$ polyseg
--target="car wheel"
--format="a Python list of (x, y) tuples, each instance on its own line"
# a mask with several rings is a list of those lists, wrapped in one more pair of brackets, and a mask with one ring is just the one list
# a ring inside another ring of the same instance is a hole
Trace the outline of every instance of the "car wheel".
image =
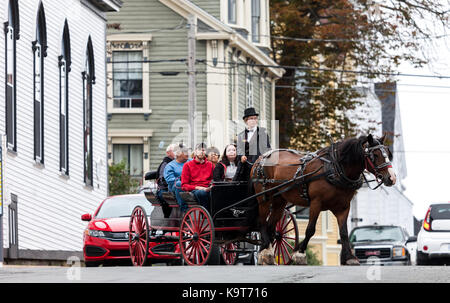
[(99, 267), (102, 263), (103, 262), (95, 261), (85, 261), (85, 267)]

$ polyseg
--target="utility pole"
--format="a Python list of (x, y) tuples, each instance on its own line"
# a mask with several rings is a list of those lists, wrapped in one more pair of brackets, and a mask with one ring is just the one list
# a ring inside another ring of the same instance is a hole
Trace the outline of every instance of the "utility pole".
[(189, 15), (188, 18), (188, 68), (188, 104), (189, 138), (189, 143), (191, 148), (194, 149), (195, 147), (195, 137), (196, 133), (195, 128), (196, 101), (196, 71), (195, 67), (196, 55), (196, 40), (197, 22), (197, 18), (193, 15)]

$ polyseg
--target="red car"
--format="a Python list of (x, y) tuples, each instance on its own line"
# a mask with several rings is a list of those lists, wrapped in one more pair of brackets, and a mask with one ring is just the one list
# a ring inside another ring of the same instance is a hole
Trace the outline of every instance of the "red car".
[[(132, 195), (123, 195), (108, 197), (100, 204), (93, 217), (90, 213), (82, 215), (81, 220), (89, 222), (83, 236), (84, 243), (83, 248), (84, 259), (86, 267), (91, 267), (98, 266), (102, 264), (122, 264), (131, 265), (131, 261), (129, 249), (129, 239), (128, 235), (130, 216), (135, 206), (140, 205), (144, 207), (149, 217), (154, 207), (147, 200), (144, 194), (134, 194)], [(149, 242), (149, 263), (164, 262), (168, 264), (176, 264), (180, 262), (180, 256), (169, 256), (157, 254), (158, 251), (167, 251), (179, 253), (179, 242), (167, 242), (163, 243), (153, 242)]]

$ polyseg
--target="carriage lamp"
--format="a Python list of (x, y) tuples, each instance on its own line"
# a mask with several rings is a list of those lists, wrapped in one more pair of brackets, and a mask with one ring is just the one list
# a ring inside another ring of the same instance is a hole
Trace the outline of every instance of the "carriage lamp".
[(88, 230), (89, 236), (101, 238), (104, 238), (105, 236), (105, 235), (102, 231), (96, 230)]
[(394, 246), (393, 251), (393, 257), (395, 258), (404, 257), (405, 255), (405, 248), (400, 246)]

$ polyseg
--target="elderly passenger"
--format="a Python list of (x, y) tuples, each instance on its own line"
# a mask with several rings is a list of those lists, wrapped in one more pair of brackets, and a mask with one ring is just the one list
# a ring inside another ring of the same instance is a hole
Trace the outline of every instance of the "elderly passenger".
[(215, 147), (210, 147), (206, 150), (206, 154), (208, 161), (210, 161), (214, 166), (214, 168), (219, 161), (220, 153), (220, 151)]

